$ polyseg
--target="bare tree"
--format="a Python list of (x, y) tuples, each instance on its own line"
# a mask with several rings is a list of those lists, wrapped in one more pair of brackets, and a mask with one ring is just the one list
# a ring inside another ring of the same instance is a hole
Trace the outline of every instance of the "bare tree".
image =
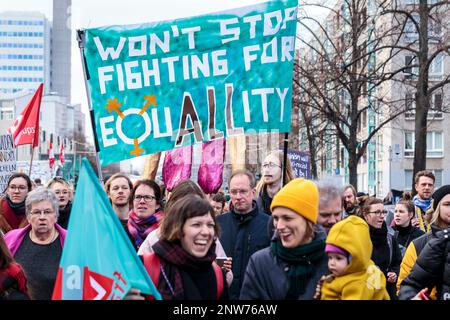
[(405, 64), (410, 73), (405, 83), (414, 94), (415, 106), (415, 136), (413, 169), (412, 190), (415, 191), (414, 184), (414, 176), (418, 171), (426, 169), (427, 138), (427, 130), (430, 120), (429, 111), (442, 112), (442, 99), (437, 102), (431, 103), (433, 94), (439, 91), (443, 92), (445, 87), (450, 83), (450, 75), (440, 76), (433, 76), (431, 70), (437, 66), (442, 66), (444, 54), (449, 54), (450, 6), (450, 0), (416, 0), (405, 2), (396, 2), (392, 5), (387, 3), (383, 4), (386, 13), (394, 15), (397, 28), (403, 35), (401, 43), (392, 45), (394, 49), (400, 50), (408, 55)]
[[(404, 101), (384, 93), (383, 86), (394, 78), (402, 69), (392, 67), (392, 60), (396, 58), (400, 50), (386, 46), (387, 39), (398, 43), (400, 35), (387, 23), (381, 28), (374, 27), (385, 14), (380, 7), (370, 7), (367, 0), (343, 0), (332, 7), (322, 4), (301, 4), (300, 9), (313, 6), (326, 9), (327, 18), (323, 21), (301, 12), (299, 20), (300, 30), (300, 43), (303, 48), (297, 70), (299, 74), (298, 83), (301, 89), (303, 102), (302, 106), (311, 108), (328, 122), (338, 140), (348, 153), (349, 182), (357, 187), (357, 166), (360, 159), (367, 153), (367, 149), (372, 139), (382, 127), (405, 112)], [(384, 59), (376, 59), (376, 55), (382, 55)], [(367, 125), (367, 132), (361, 131)], [(311, 37), (302, 37), (307, 33)]]

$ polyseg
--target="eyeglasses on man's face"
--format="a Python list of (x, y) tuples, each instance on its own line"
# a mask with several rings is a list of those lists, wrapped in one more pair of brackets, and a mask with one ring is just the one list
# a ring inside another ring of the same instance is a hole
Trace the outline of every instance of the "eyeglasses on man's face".
[(232, 196), (236, 196), (236, 195), (240, 194), (244, 196), (245, 196), (252, 190), (250, 189), (232, 189), (231, 188), (230, 193)]
[(271, 162), (267, 163), (263, 163), (262, 165), (262, 168), (267, 169), (271, 168), (270, 169), (277, 167), (281, 168), (281, 166), (275, 163)]
[(146, 202), (150, 202), (156, 199), (154, 196), (148, 195), (135, 195), (134, 198), (135, 201), (140, 202), (142, 200), (144, 200)]
[(380, 210), (376, 211), (368, 212), (374, 214), (378, 216), (385, 215), (387, 214), (387, 210)]
[(43, 210), (39, 210), (35, 209), (30, 212), (31, 215), (35, 216), (39, 216), (43, 214), (43, 215), (47, 216), (52, 214), (55, 212), (52, 210), (47, 210), (49, 209)]
[(10, 185), (9, 188), (11, 191), (15, 191), (17, 190), (21, 192), (27, 191), (29, 187), (21, 185), (19, 186), (14, 185)]

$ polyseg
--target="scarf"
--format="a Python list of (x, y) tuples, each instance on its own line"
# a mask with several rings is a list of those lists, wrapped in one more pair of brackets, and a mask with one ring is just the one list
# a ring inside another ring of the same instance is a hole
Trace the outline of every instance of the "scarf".
[(139, 248), (149, 233), (158, 228), (161, 220), (164, 214), (160, 207), (158, 208), (155, 213), (150, 216), (146, 218), (141, 218), (137, 216), (133, 209), (130, 211), (127, 225), (128, 229), (134, 240), (137, 248)]
[(214, 240), (206, 255), (201, 258), (194, 257), (182, 248), (180, 241), (174, 241), (160, 240), (152, 246), (154, 251), (160, 258), (163, 269), (161, 273), (157, 287), (164, 300), (184, 299), (184, 292), (183, 283), (180, 270), (193, 270), (195, 271), (208, 270), (211, 266), (216, 257), (215, 250), (217, 248)]
[(390, 250), (388, 242), (387, 237), (388, 230), (385, 222), (384, 221), (381, 228), (376, 228), (370, 225), (369, 226), (370, 236), (373, 246), (372, 259), (375, 263), (385, 275), (389, 267), (390, 259)]
[(420, 208), (425, 213), (430, 206), (431, 206), (432, 202), (432, 198), (427, 199), (425, 200), (421, 199), (417, 194), (415, 197), (414, 195), (413, 201), (414, 205)]
[(12, 290), (17, 290), (26, 294), (27, 294), (27, 283), (26, 278), (22, 269), (19, 265), (15, 263), (11, 263), (6, 269), (0, 271), (0, 297), (7, 295), (9, 290), (14, 289)]
[(272, 202), (273, 198), (270, 197), (267, 192), (266, 186), (264, 186), (261, 193), (261, 199), (263, 207), (264, 212), (270, 215), (271, 213), (270, 206)]
[(21, 202), (22, 203), (16, 204), (12, 203), (8, 195), (6, 195), (4, 199), (7, 201), (3, 201), (3, 214), (6, 220), (11, 227), (11, 229), (18, 229), (25, 218), (25, 201)]
[(311, 242), (292, 249), (283, 247), (280, 239), (276, 238), (271, 245), (271, 249), (274, 255), (284, 262), (288, 263), (290, 267), (287, 273), (290, 286), (286, 298), (289, 299), (296, 299), (305, 292), (306, 286), (312, 274), (314, 273), (316, 264), (325, 257), (325, 242), (322, 240), (314, 240)]
[(72, 207), (72, 203), (70, 202), (68, 202), (64, 209), (59, 209), (59, 212), (58, 223), (62, 228), (67, 229), (69, 221), (71, 211)]

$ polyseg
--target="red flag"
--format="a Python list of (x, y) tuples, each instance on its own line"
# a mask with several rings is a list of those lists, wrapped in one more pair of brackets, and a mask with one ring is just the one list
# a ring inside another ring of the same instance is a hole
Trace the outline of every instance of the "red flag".
[(38, 146), (39, 142), (39, 113), (41, 102), (43, 90), (43, 84), (41, 83), (30, 101), (15, 121), (12, 127), (8, 130), (13, 136), (15, 146), (30, 144), (34, 147)]
[(52, 168), (53, 168), (55, 162), (54, 153), (52, 145), (52, 142), (50, 142), (50, 145), (48, 150), (49, 158), (49, 167)]
[(64, 143), (62, 140), (61, 143), (59, 157), (60, 164), (63, 165), (65, 161), (64, 156)]

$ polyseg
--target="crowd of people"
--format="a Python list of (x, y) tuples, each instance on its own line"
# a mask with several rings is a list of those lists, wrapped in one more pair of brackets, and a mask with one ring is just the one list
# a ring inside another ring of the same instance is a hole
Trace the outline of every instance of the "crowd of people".
[[(262, 164), (261, 179), (257, 182), (254, 175), (246, 170), (233, 171), (227, 182), (227, 192), (221, 190), (215, 194), (205, 194), (198, 184), (190, 180), (180, 181), (170, 193), (155, 181), (144, 178), (133, 183), (126, 174), (118, 173), (108, 178), (104, 187), (112, 208), (155, 285), (164, 300), (397, 300), (450, 299), (450, 184), (434, 190), (435, 178), (431, 171), (419, 171), (415, 178), (415, 197), (406, 192), (391, 208), (382, 200), (366, 194), (359, 194), (353, 185), (342, 186), (329, 177), (315, 181), (294, 177), (289, 161), (283, 169), (283, 152), (275, 151), (267, 155)], [(70, 183), (58, 176), (41, 186), (22, 173), (15, 173), (9, 179), (0, 204), (0, 300), (26, 299), (51, 300), (68, 227), (75, 191)], [(141, 300), (149, 298), (133, 287), (124, 299)]]

